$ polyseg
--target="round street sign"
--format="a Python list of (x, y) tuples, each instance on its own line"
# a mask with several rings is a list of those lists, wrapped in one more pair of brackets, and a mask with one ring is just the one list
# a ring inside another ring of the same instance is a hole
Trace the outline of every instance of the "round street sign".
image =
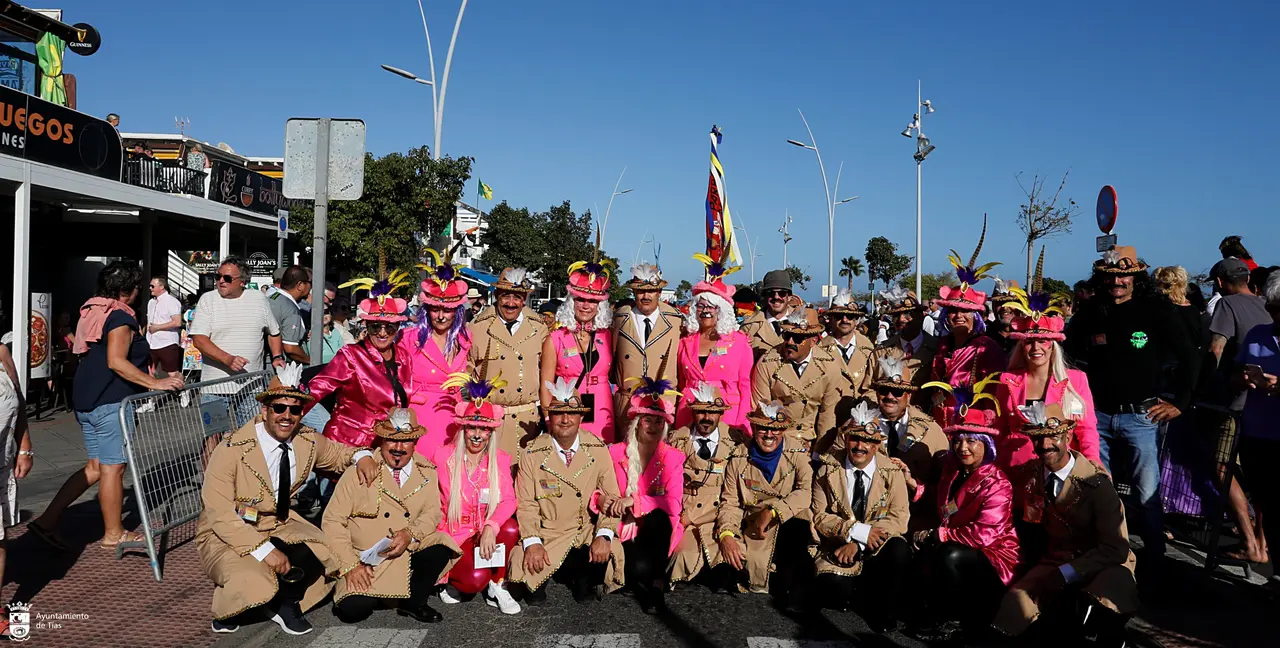
[(1110, 185), (1106, 185), (1101, 190), (1097, 198), (1096, 217), (1097, 223), (1101, 231), (1105, 234), (1110, 234), (1116, 223), (1118, 211), (1118, 202), (1116, 190)]
[(86, 23), (78, 23), (73, 25), (75, 38), (67, 43), (67, 47), (73, 52), (79, 55), (86, 56), (94, 54), (99, 48), (101, 44), (101, 37), (98, 31), (90, 25)]

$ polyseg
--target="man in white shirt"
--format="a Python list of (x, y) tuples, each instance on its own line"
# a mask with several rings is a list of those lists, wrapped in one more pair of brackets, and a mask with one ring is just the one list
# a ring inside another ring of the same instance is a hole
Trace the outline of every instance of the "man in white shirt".
[(632, 278), (624, 284), (633, 291), (635, 302), (634, 306), (621, 306), (615, 312), (612, 328), (613, 364), (611, 378), (618, 387), (614, 400), (614, 408), (620, 430), (626, 428), (625, 414), (629, 406), (633, 387), (640, 383), (628, 379), (643, 377), (659, 380), (669, 380), (674, 387), (677, 381), (677, 357), (681, 335), (682, 317), (674, 308), (660, 300), (661, 291), (667, 284), (659, 268), (650, 264), (640, 264), (631, 268)]
[[(720, 563), (720, 549), (714, 532), (727, 461), (744, 436), (740, 430), (732, 429), (722, 423), (722, 414), (730, 408), (714, 385), (702, 381), (692, 392), (690, 407), (693, 417), (690, 424), (671, 433), (671, 445), (685, 454), (682, 518), (684, 534), (669, 562), (670, 583), (691, 581), (709, 564)], [(723, 587), (729, 583), (716, 582), (712, 588)]]
[(196, 536), (196, 546), (202, 568), (215, 585), (212, 606), (212, 631), (220, 633), (237, 632), (245, 612), (265, 609), (266, 616), (291, 635), (307, 634), (312, 629), (302, 613), (326, 597), (331, 587), (322, 576), (338, 568), (320, 530), (292, 510), (290, 500), (306, 482), (306, 466), (339, 473), (355, 461), (362, 485), (375, 484), (378, 470), (370, 452), (329, 441), (313, 430), (300, 427), (302, 406), (313, 398), (299, 386), (302, 366), (291, 365), (274, 378), (267, 390), (257, 395), (262, 421), (251, 421), (219, 443), (210, 458), (202, 488), (202, 510)]
[(164, 277), (156, 276), (151, 279), (149, 288), (151, 296), (147, 306), (147, 340), (150, 347), (150, 360), (154, 374), (158, 376), (181, 372), (183, 353), (179, 332), (182, 326), (182, 303), (168, 291), (168, 282)]
[(531, 442), (520, 459), (517, 483), (517, 517), (520, 528), (521, 543), (513, 549), (509, 564), (508, 582), (524, 585), (526, 602), (536, 605), (546, 600), (545, 586), (555, 573), (564, 572), (576, 601), (581, 603), (622, 587), (624, 580), (622, 543), (613, 540), (620, 520), (603, 512), (597, 513), (590, 508), (596, 490), (611, 498), (621, 497), (608, 449), (596, 436), (579, 432), (583, 416), (589, 410), (571, 385), (560, 377), (555, 385), (546, 384), (550, 395), (548, 432)]
[(910, 515), (908, 494), (903, 470), (878, 452), (885, 437), (875, 409), (868, 409), (865, 403), (851, 411), (851, 417), (840, 429), (842, 452), (826, 454), (815, 476), (813, 506), (814, 526), (821, 540), (815, 563), (817, 575), (815, 589), (821, 600), (828, 601), (831, 607), (842, 609), (853, 601), (855, 578), (862, 579), (864, 617), (872, 629), (881, 634), (899, 627), (903, 583), (910, 567), (911, 551), (905, 537)]

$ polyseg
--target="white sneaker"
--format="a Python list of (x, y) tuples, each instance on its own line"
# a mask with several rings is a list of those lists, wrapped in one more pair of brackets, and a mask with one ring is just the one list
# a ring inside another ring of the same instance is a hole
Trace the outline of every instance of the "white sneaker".
[(139, 414), (152, 412), (156, 409), (155, 404), (152, 400), (148, 400), (140, 405), (134, 411)]
[(486, 593), (486, 603), (491, 606), (496, 607), (503, 613), (509, 615), (519, 614), (521, 610), (519, 603), (515, 601), (504, 585), (499, 584), (491, 581), (488, 585)]
[(438, 596), (442, 603), (452, 605), (462, 603), (461, 599), (454, 595), (452, 586), (447, 586), (439, 591)]

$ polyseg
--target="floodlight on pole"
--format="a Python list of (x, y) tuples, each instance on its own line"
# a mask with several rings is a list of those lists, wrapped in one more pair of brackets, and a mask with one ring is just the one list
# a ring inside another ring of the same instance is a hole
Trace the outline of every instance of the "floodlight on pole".
[(922, 238), (921, 234), (922, 222), (921, 187), (922, 179), (922, 163), (936, 148), (924, 134), (922, 126), (922, 116), (935, 111), (930, 100), (923, 100), (920, 88), (920, 83), (918, 80), (917, 110), (924, 109), (914, 114), (912, 120), (907, 127), (901, 134), (906, 137), (915, 137), (917, 147), (913, 157), (917, 164), (916, 239), (915, 258), (916, 280), (916, 295), (922, 298), (922, 277), (921, 256)]

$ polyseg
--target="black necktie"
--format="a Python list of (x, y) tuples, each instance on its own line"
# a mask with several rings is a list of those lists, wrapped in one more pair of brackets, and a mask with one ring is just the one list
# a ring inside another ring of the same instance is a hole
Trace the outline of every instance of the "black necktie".
[(860, 470), (855, 470), (855, 483), (852, 501), (852, 506), (855, 516), (858, 521), (863, 521), (866, 515), (867, 495), (865, 480), (865, 473)]
[(712, 453), (709, 447), (709, 439), (696, 439), (700, 445), (697, 451), (698, 457), (703, 460), (710, 460), (712, 456)]
[(886, 421), (887, 432), (888, 450), (890, 456), (894, 457), (898, 456), (899, 440), (898, 425), (896, 421)]
[(850, 354), (853, 348), (852, 344), (847, 347), (837, 345), (840, 350), (843, 360), (847, 364), (850, 358)]
[(505, 326), (509, 333), (509, 334), (513, 334), (513, 328), (517, 321), (504, 321)]
[(1045, 495), (1048, 502), (1055, 502), (1060, 489), (1059, 490), (1060, 479), (1057, 475), (1051, 473), (1045, 481)]
[(776, 320), (772, 322), (772, 325), (776, 335), (780, 336), (781, 334), (780, 325), (779, 321)]
[(805, 366), (808, 363), (797, 362), (793, 362), (792, 365), (797, 377), (802, 377)]
[(279, 446), (280, 452), (280, 459), (278, 473), (278, 480), (276, 510), (277, 520), (282, 521), (288, 517), (290, 505), (291, 477), (289, 454), (290, 448), (288, 444), (282, 442)]
[(652, 323), (648, 318), (644, 318), (644, 344), (647, 346), (652, 330)]

